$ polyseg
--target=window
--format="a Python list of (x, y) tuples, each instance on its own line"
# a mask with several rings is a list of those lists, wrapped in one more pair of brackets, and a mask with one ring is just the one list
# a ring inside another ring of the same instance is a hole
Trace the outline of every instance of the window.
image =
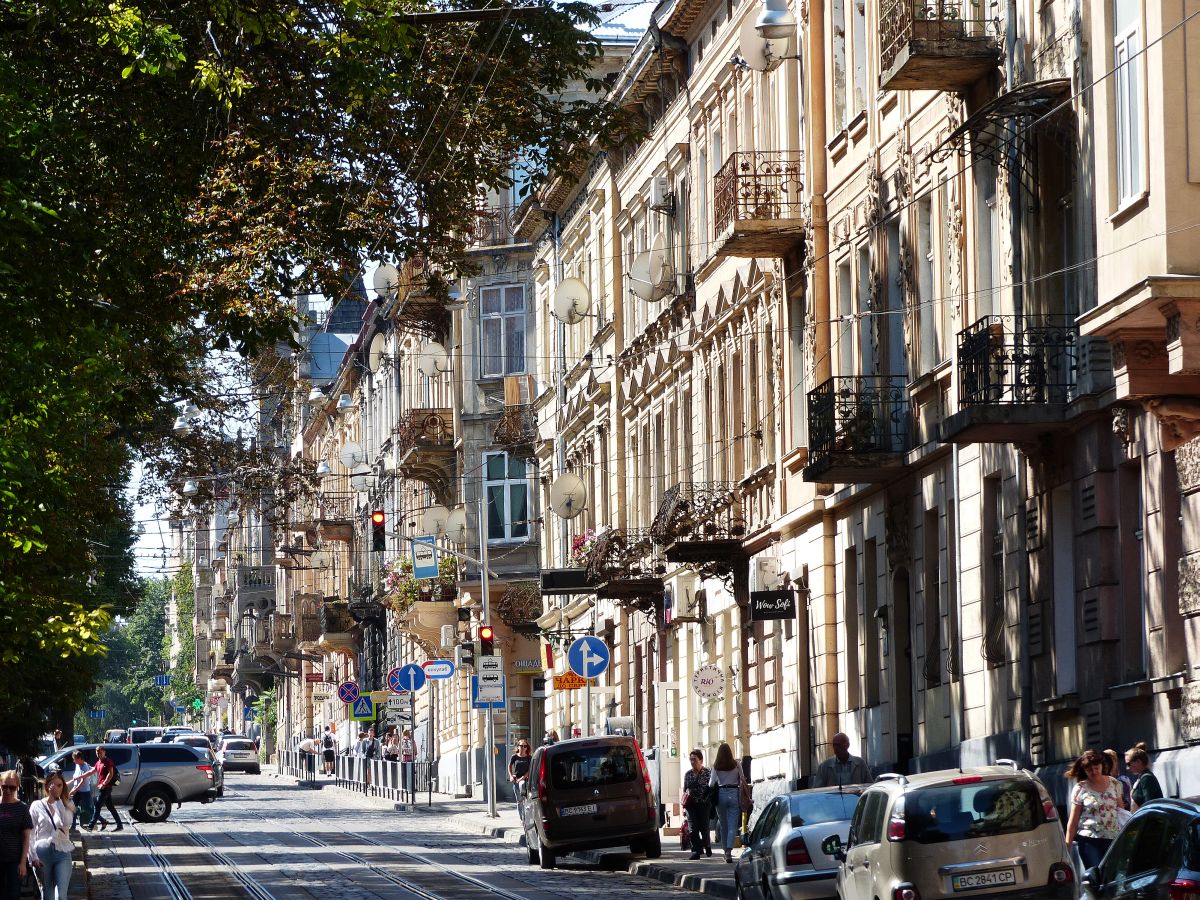
[(622, 784), (640, 780), (641, 776), (638, 763), (631, 746), (624, 745), (608, 746), (601, 744), (596, 746), (576, 748), (554, 754), (550, 764), (551, 781), (555, 789), (562, 790), (597, 787)]
[(837, 792), (818, 792), (789, 795), (790, 811), (793, 827), (830, 822), (842, 822), (851, 818), (855, 810), (859, 797), (855, 791), (839, 791)]
[(838, 318), (836, 327), (839, 368), (838, 375), (847, 376), (855, 375), (853, 339), (854, 329), (851, 264), (848, 260), (840, 263), (837, 268)]
[(864, 603), (863, 609), (864, 615), (863, 625), (864, 643), (863, 670), (864, 677), (863, 706), (877, 706), (880, 701), (880, 654), (877, 553), (877, 542), (873, 538), (865, 540), (863, 557)]
[(918, 268), (918, 305), (919, 373), (926, 374), (939, 362), (939, 341), (935, 326), (936, 308), (939, 298), (935, 297), (935, 269), (934, 238), (932, 218), (932, 202), (930, 196), (925, 196), (917, 204), (918, 232), (917, 264)]
[(866, 11), (866, 0), (851, 0), (853, 20), (852, 25), (852, 48), (854, 75), (854, 98), (853, 109), (856, 114), (866, 109), (868, 93), (867, 66)]
[(846, 128), (848, 120), (847, 111), (846, 30), (846, 0), (833, 0), (832, 13), (833, 33), (834, 109), (833, 132), (837, 132)]
[(982, 611), (983, 629), (982, 655), (992, 667), (1002, 665), (1006, 660), (1006, 628), (1004, 562), (1004, 523), (1001, 485), (999, 476), (985, 478), (983, 488), (983, 528), (981, 532), (981, 554), (983, 559), (987, 560)]
[(480, 290), (481, 326), (482, 333), (480, 371), (483, 378), (525, 373), (525, 342), (526, 336), (524, 287), (520, 284), (498, 287), (487, 287)]
[(1143, 190), (1142, 155), (1142, 118), (1141, 60), (1138, 55), (1142, 48), (1140, 5), (1138, 0), (1114, 0), (1114, 53), (1113, 57), (1114, 77), (1116, 133), (1117, 195), (1121, 205), (1139, 197)]
[(975, 266), (977, 319), (997, 313), (998, 305), (995, 296), (1000, 286), (998, 244), (1000, 232), (997, 195), (997, 170), (995, 164), (985, 159), (977, 159), (973, 167), (975, 181), (976, 229), (976, 257)]
[(844, 605), (846, 704), (847, 709), (857, 709), (861, 705), (860, 680), (860, 612), (857, 555), (856, 549), (852, 546), (845, 550), (844, 569)]
[(161, 763), (190, 763), (195, 764), (199, 762), (196, 752), (190, 748), (185, 746), (160, 745), (149, 744), (141, 746), (140, 755), (141, 764)]
[(484, 454), (485, 474), (485, 488), (488, 511), (488, 541), (524, 540), (529, 534), (529, 510), (528, 505), (529, 489), (526, 461), (503, 452)]
[(940, 588), (941, 588), (940, 570), (939, 511), (935, 509), (926, 511), (924, 518), (923, 603), (924, 619), (923, 623), (925, 643), (924, 675), (928, 685), (933, 686), (941, 684), (943, 679), (941, 656), (942, 649)]
[(905, 803), (905, 829), (907, 839), (923, 845), (1025, 832), (1038, 828), (1045, 820), (1040, 794), (1032, 781), (993, 780), (975, 784), (932, 787), (908, 792)]
[(888, 802), (888, 795), (880, 790), (864, 794), (860, 799), (855, 809), (849, 832), (849, 844), (856, 845), (880, 843), (884, 816)]

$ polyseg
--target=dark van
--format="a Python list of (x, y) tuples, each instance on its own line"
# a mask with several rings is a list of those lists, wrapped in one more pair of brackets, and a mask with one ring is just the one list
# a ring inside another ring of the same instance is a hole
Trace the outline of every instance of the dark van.
[(568, 740), (536, 749), (522, 797), (521, 810), (530, 864), (538, 863), (545, 869), (554, 868), (558, 856), (579, 850), (628, 845), (632, 851), (655, 859), (661, 855), (657, 801), (642, 751), (632, 736), (603, 736)]

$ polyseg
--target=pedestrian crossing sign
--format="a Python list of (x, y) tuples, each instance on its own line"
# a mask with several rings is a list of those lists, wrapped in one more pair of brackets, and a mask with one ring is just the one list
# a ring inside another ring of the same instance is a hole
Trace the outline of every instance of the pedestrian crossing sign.
[(374, 702), (369, 695), (362, 695), (353, 703), (351, 719), (360, 721), (367, 720), (373, 720), (376, 718)]

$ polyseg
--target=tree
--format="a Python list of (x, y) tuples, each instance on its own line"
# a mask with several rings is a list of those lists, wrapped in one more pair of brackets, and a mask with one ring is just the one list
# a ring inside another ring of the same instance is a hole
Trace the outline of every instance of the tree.
[[(593, 135), (620, 131), (613, 110), (595, 103), (555, 101), (568, 86), (585, 80), (600, 45), (578, 27), (596, 20), (586, 4), (542, 2), (540, 16), (475, 24), (415, 26), (396, 17), (421, 5), (387, 0), (12, 0), (0, 5), (0, 358), (0, 614), (7, 640), (0, 654), (0, 739), (14, 744), (88, 693), (112, 616), (127, 613), (139, 597), (132, 573), (130, 511), (122, 490), (134, 458), (141, 457), (154, 479), (146, 488), (175, 496), (167, 514), (178, 511), (178, 482), (189, 474), (225, 472), (233, 479), (268, 479), (245, 487), (255, 498), (303, 488), (307, 473), (246, 440), (230, 441), (235, 410), (285, 389), (291, 366), (256, 366), (242, 387), (231, 389), (222, 350), (262, 361), (293, 348), (293, 297), (304, 292), (344, 297), (367, 256), (399, 260), (420, 254), (438, 271), (464, 265), (462, 241), (477, 186), (509, 184), (513, 159), (565, 170)], [(182, 438), (173, 432), (177, 401), (195, 401), (205, 426)]]

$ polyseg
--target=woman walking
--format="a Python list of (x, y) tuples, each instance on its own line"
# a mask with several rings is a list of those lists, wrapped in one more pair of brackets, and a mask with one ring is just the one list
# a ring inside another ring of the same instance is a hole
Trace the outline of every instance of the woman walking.
[(732, 750), (727, 743), (722, 743), (718, 749), (709, 781), (710, 788), (715, 788), (718, 792), (717, 806), (720, 837), (726, 863), (732, 863), (732, 849), (741, 815), (741, 799), (744, 781), (744, 775), (734, 759)]
[(1150, 801), (1164, 796), (1160, 785), (1156, 777), (1150, 770), (1150, 760), (1145, 742), (1140, 742), (1125, 753), (1126, 764), (1135, 781), (1131, 791), (1131, 811), (1135, 811)]
[(22, 884), (27, 874), (27, 861), (30, 854), (33, 823), (27, 805), (19, 800), (18, 794), (21, 789), (21, 778), (16, 770), (9, 770), (0, 774), (0, 900), (19, 900)]
[(687, 819), (690, 837), (691, 849), (690, 859), (699, 859), (703, 851), (708, 857), (712, 857), (709, 816), (711, 790), (710, 785), (711, 773), (703, 764), (703, 752), (697, 748), (689, 754), (690, 768), (684, 775), (682, 801)]
[(34, 802), (30, 809), (33, 824), (32, 847), (29, 861), (41, 870), (42, 900), (67, 900), (71, 877), (73, 845), (69, 833), (75, 809), (68, 796), (66, 781), (60, 772), (50, 772), (43, 783), (45, 797)]
[(1066, 832), (1066, 843), (1077, 847), (1084, 871), (1097, 866), (1120, 830), (1117, 811), (1122, 807), (1122, 791), (1120, 783), (1106, 773), (1107, 762), (1101, 753), (1090, 749), (1082, 754), (1067, 771), (1066, 776), (1076, 782), (1071, 791), (1069, 802), (1070, 811)]

